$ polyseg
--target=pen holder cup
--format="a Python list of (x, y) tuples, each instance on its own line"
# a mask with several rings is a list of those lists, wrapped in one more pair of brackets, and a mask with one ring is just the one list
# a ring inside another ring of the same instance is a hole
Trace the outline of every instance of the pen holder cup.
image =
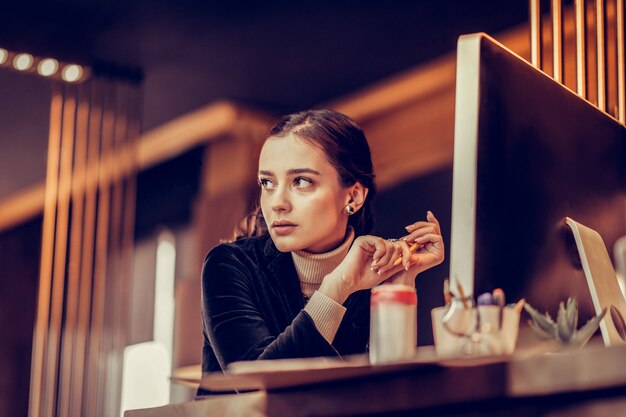
[(438, 356), (447, 357), (494, 355), (505, 354), (512, 354), (516, 345), (519, 327), (520, 313), (512, 307), (481, 306), (464, 309), (451, 310), (451, 304), (443, 307), (433, 308), (431, 312), (435, 350)]

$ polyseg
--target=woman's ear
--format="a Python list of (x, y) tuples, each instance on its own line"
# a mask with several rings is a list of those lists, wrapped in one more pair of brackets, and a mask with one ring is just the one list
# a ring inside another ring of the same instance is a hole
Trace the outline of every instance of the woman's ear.
[(356, 212), (362, 207), (365, 202), (369, 189), (365, 187), (359, 182), (357, 182), (349, 188), (349, 193), (347, 199), (347, 204), (352, 205)]

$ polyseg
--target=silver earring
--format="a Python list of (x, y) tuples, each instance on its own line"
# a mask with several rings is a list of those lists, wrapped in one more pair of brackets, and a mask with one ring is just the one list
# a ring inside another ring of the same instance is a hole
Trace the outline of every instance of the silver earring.
[(348, 216), (350, 216), (354, 214), (355, 212), (355, 208), (350, 205), (346, 205), (344, 209), (344, 213)]

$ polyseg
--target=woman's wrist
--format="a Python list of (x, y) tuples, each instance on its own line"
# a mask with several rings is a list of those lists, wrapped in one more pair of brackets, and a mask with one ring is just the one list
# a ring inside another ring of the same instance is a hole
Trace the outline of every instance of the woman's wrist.
[(394, 284), (400, 284), (405, 285), (411, 287), (415, 287), (416, 279), (416, 275), (418, 275), (414, 272), (405, 271), (400, 273), (394, 277), (387, 281)]
[(320, 287), (318, 291), (324, 294), (338, 303), (343, 304), (348, 297), (353, 291), (350, 290), (346, 284), (342, 276), (335, 273), (331, 273), (324, 278)]

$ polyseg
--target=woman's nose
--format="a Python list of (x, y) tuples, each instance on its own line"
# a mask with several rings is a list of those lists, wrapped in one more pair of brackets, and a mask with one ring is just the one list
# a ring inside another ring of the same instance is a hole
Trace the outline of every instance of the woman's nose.
[(278, 187), (273, 195), (272, 208), (275, 212), (282, 211), (290, 211), (291, 206), (288, 194), (288, 189), (285, 187)]

